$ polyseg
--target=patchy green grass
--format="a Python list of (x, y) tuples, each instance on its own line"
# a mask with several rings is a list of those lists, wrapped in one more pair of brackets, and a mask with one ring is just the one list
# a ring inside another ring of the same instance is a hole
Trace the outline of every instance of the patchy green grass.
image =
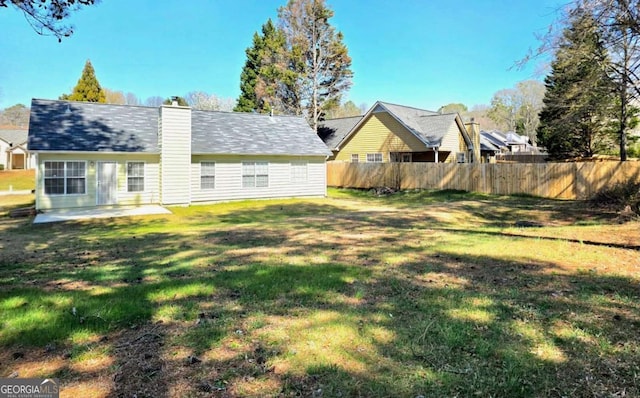
[[(504, 396), (515, 397), (640, 395), (640, 290), (640, 224), (618, 224), (611, 215), (591, 212), (583, 203), (522, 197), (495, 197), (454, 192), (407, 192), (378, 198), (366, 191), (331, 190), (329, 199), (252, 201), (172, 209), (173, 215), (41, 225), (12, 220), (0, 224), (0, 377), (16, 371), (22, 376), (60, 377), (64, 394), (83, 396), (276, 396), (377, 397)], [(516, 222), (525, 220), (543, 224), (541, 228), (518, 228)]]
[(0, 173), (0, 191), (21, 190), (31, 190), (35, 189), (35, 170), (2, 170)]
[(7, 216), (11, 210), (21, 208), (33, 206), (35, 203), (35, 194), (12, 194), (10, 195), (0, 195), (0, 217)]

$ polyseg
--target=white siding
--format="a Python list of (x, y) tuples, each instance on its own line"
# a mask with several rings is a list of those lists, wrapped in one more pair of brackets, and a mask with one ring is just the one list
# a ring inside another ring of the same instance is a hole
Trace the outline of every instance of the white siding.
[[(96, 193), (96, 163), (101, 162), (116, 162), (118, 171), (117, 205), (131, 205), (154, 204), (159, 203), (159, 155), (129, 154), (39, 154), (38, 159), (38, 169), (36, 175), (36, 207), (43, 210), (50, 209), (88, 207), (95, 207), (97, 202)], [(86, 179), (86, 193), (79, 195), (45, 195), (43, 178), (45, 161), (85, 161), (87, 166)], [(127, 187), (126, 165), (128, 161), (145, 162), (144, 191), (140, 192), (128, 192)]]
[(161, 204), (190, 204), (191, 142), (191, 108), (172, 106), (162, 106), (161, 111), (160, 132), (159, 136), (161, 149), (161, 165), (160, 169), (161, 179)]
[(9, 156), (7, 151), (9, 148), (8, 144), (3, 140), (0, 140), (0, 165), (4, 166), (3, 169), (6, 170), (8, 169), (8, 156)]
[[(326, 163), (324, 157), (250, 156), (194, 156), (192, 157), (191, 172), (191, 194), (193, 203), (250, 199), (314, 196), (326, 196)], [(262, 188), (242, 188), (242, 165), (242, 161), (249, 162), (269, 162), (269, 186)], [(202, 161), (216, 163), (215, 169), (216, 175), (215, 189), (200, 190), (200, 165)], [(307, 183), (303, 184), (291, 183), (291, 161), (296, 162), (307, 162)]]

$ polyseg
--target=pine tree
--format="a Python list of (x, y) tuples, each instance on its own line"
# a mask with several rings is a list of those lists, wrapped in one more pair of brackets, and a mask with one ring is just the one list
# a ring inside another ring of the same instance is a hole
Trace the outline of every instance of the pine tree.
[(295, 94), (295, 85), (297, 81), (297, 74), (290, 69), (290, 55), (287, 49), (286, 38), (282, 30), (276, 27), (270, 18), (262, 27), (261, 34), (255, 33), (252, 46), (246, 49), (247, 59), (241, 75), (241, 93), (234, 110), (241, 112), (251, 112), (268, 113), (272, 111), (277, 113), (294, 114), (300, 114), (299, 100)]
[(351, 70), (351, 60), (341, 32), (336, 32), (329, 20), (335, 13), (327, 7), (324, 0), (289, 0), (286, 6), (279, 9), (279, 20), (286, 36), (291, 58), (289, 69), (297, 76), (296, 94), (301, 104), (306, 108), (308, 121), (312, 128), (317, 131), (318, 123), (328, 110), (339, 106), (342, 94), (350, 88), (353, 74)]
[(256, 89), (257, 77), (261, 63), (260, 52), (263, 46), (263, 37), (256, 32), (253, 37), (253, 45), (245, 50), (247, 59), (241, 73), (240, 80), (240, 85), (241, 93), (237, 101), (234, 111), (239, 112), (254, 112), (257, 108), (257, 101), (255, 89)]
[[(189, 105), (185, 98), (178, 96), (176, 97), (175, 98), (175, 102), (176, 100), (178, 106), (182, 106), (186, 107), (189, 106)], [(168, 98), (166, 98), (163, 102), (164, 105), (172, 105), (174, 101), (174, 98), (170, 97)]]
[(94, 69), (90, 61), (87, 60), (81, 76), (76, 85), (73, 89), (71, 95), (63, 94), (60, 99), (73, 101), (92, 102), (106, 103), (106, 96), (104, 91), (96, 78)]
[(572, 11), (569, 27), (565, 30), (551, 66), (553, 71), (545, 78), (546, 93), (543, 101), (544, 107), (540, 114), (540, 124), (537, 130), (538, 143), (546, 148), (551, 159), (564, 159), (584, 156), (588, 157), (612, 147), (613, 142), (606, 126), (614, 99), (612, 83), (607, 73), (608, 61), (607, 53), (602, 43), (592, 16), (579, 9)]

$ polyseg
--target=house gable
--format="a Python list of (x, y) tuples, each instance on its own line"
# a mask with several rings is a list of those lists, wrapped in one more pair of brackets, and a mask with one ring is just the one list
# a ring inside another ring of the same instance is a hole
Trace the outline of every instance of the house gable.
[(371, 112), (340, 145), (340, 151), (336, 156), (336, 160), (347, 161), (351, 161), (352, 154), (358, 154), (360, 161), (366, 161), (366, 153), (382, 153), (383, 162), (389, 162), (389, 152), (423, 152), (427, 150), (427, 146), (403, 125), (393, 116), (384, 110), (383, 112)]

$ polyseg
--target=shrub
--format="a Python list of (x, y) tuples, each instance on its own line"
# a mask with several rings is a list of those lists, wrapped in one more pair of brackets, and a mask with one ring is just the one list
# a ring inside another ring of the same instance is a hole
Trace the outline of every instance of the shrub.
[(608, 207), (620, 211), (628, 212), (630, 210), (637, 215), (640, 215), (640, 183), (630, 180), (625, 182), (616, 184), (612, 186), (604, 188), (591, 198), (591, 203), (594, 205), (600, 207)]

